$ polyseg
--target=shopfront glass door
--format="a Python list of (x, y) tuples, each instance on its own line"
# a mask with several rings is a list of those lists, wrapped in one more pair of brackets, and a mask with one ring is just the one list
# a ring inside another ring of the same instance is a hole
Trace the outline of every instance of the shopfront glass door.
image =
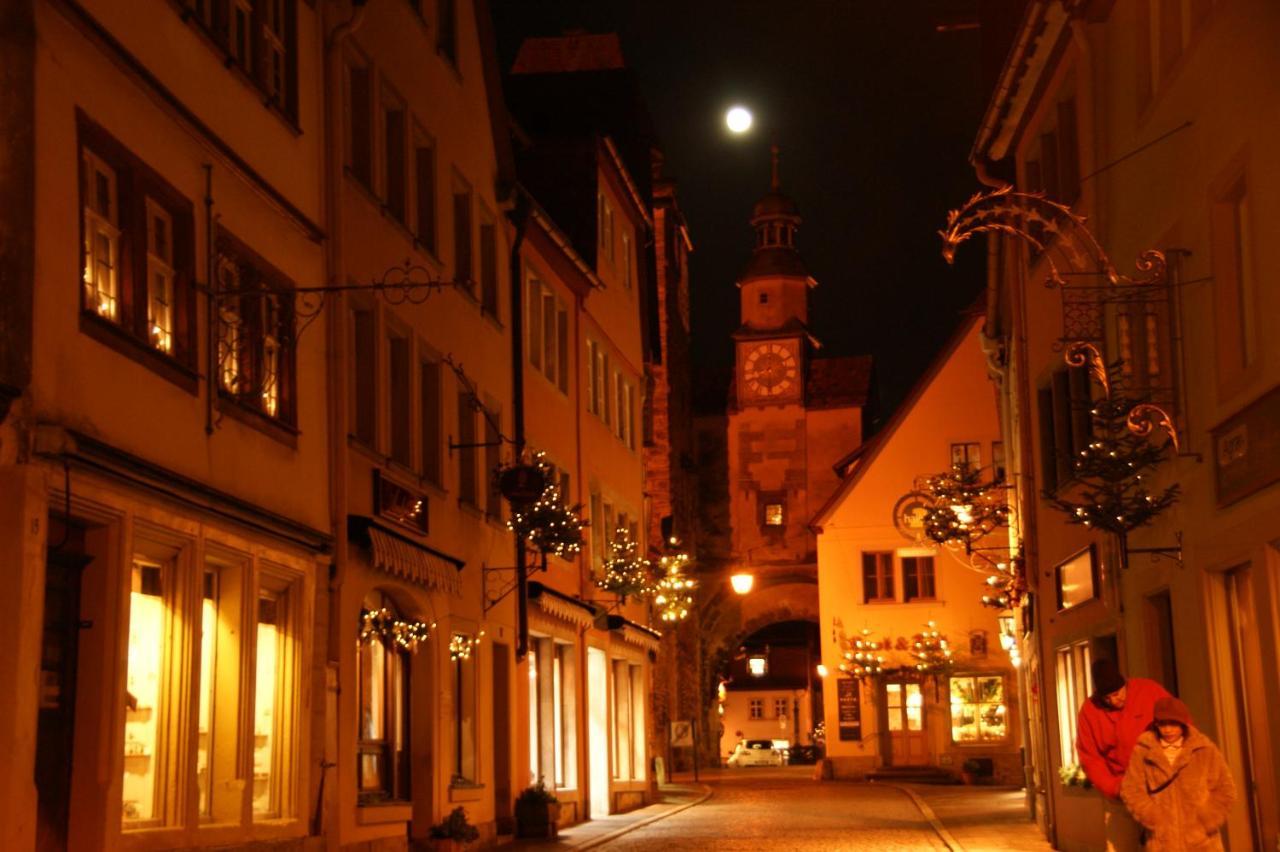
[(891, 682), (885, 684), (885, 704), (887, 711), (887, 724), (891, 754), (887, 763), (891, 765), (921, 765), (927, 762), (923, 725), (923, 696), (920, 683), (903, 683)]

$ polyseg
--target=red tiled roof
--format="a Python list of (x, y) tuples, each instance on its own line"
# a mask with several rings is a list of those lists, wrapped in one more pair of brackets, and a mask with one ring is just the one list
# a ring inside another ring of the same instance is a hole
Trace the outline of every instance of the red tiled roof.
[(813, 359), (809, 364), (805, 397), (807, 407), (813, 409), (834, 408), (867, 405), (872, 375), (872, 356), (866, 355)]
[(581, 33), (554, 37), (538, 37), (525, 39), (518, 51), (512, 70), (512, 74), (530, 74), (612, 70), (626, 68), (618, 35), (614, 33), (598, 34)]

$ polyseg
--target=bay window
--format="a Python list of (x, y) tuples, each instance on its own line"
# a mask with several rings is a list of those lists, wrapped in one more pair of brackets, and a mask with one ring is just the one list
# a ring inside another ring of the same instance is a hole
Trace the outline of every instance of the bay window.
[(1002, 675), (978, 675), (974, 676), (954, 676), (950, 678), (950, 700), (952, 723), (952, 740), (956, 743), (986, 743), (1006, 740), (1008, 731), (1004, 679)]

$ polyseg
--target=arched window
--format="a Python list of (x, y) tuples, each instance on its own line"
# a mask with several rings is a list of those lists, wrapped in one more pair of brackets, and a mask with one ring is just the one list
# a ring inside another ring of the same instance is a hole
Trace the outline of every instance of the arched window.
[(358, 701), (357, 774), (358, 796), (361, 803), (410, 800), (409, 743), (409, 689), (410, 655), (391, 638), (364, 630), (368, 613), (386, 612), (392, 619), (400, 617), (394, 602), (382, 592), (373, 592), (363, 600), (361, 616), (361, 634), (367, 634), (359, 642), (357, 651)]

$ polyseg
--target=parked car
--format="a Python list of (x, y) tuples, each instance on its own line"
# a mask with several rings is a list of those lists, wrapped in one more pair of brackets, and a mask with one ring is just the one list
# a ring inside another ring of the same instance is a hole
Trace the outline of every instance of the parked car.
[(783, 766), (785, 761), (783, 753), (776, 748), (771, 740), (761, 739), (759, 740), (743, 740), (738, 743), (728, 760), (728, 767), (767, 766)]
[(815, 745), (794, 745), (789, 749), (789, 753), (787, 757), (787, 763), (791, 765), (810, 765), (816, 763), (818, 759), (822, 758), (824, 750), (821, 746)]

